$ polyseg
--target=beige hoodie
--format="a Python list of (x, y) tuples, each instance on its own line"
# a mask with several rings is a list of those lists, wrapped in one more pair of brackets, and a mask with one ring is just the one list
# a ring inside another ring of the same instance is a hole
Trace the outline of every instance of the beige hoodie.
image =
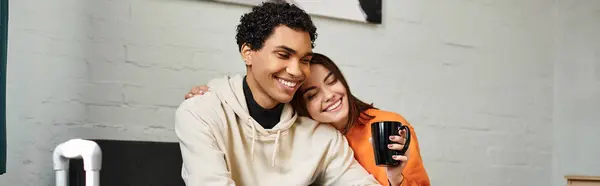
[(358, 164), (344, 136), (334, 128), (328, 125), (323, 125), (304, 117), (298, 117), (289, 104), (285, 105), (279, 123), (272, 129), (265, 129), (252, 118), (249, 114), (242, 86), (243, 76), (235, 76), (212, 80), (208, 85), (211, 91), (184, 101), (176, 111), (175, 122), (175, 130), (179, 140), (183, 159), (182, 176), (187, 186), (244, 185), (252, 186), (289, 185), (338, 185), (342, 186), (355, 185), (378, 185), (377, 181)]

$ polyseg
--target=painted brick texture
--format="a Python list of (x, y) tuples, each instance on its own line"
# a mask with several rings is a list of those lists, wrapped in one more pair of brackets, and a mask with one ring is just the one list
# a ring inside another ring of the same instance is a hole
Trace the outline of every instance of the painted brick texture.
[[(520, 185), (551, 185), (552, 169), (553, 58), (554, 0), (476, 1), (454, 0), (449, 1), (389, 0), (384, 3), (384, 24), (379, 26), (315, 17), (319, 35), (315, 51), (326, 53), (341, 66), (355, 94), (378, 107), (402, 114), (415, 126), (421, 145), (424, 161), (434, 185), (485, 185), (489, 186)], [(250, 7), (186, 0), (66, 0), (58, 1), (20, 0), (10, 2), (8, 85), (8, 173), (0, 177), (0, 185), (53, 185), (51, 153), (55, 145), (71, 138), (101, 138), (164, 141), (176, 141), (173, 126), (173, 112), (191, 86), (205, 83), (211, 78), (245, 71), (234, 40), (235, 28), (241, 14)]]

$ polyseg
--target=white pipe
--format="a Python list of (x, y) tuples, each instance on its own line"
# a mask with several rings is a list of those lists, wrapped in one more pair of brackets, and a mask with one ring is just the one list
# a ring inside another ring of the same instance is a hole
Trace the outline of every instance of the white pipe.
[(68, 180), (68, 170), (56, 170), (56, 175), (55, 173), (56, 179), (56, 186), (67, 186)]
[(99, 146), (95, 142), (87, 140), (79, 139), (72, 139), (59, 145), (58, 144), (53, 153), (53, 159), (54, 169), (56, 172), (56, 186), (68, 186), (69, 159), (83, 159), (84, 167), (85, 172), (86, 170), (86, 186), (99, 186), (99, 173), (101, 168), (102, 158), (102, 152)]
[(100, 174), (99, 170), (97, 171), (86, 171), (86, 186), (99, 186), (100, 184)]

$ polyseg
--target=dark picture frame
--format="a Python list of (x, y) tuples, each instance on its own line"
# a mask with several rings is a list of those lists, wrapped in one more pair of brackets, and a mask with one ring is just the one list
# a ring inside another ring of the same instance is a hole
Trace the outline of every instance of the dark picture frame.
[(6, 173), (7, 153), (6, 113), (6, 77), (7, 69), (6, 71), (7, 63), (8, 34), (8, 0), (0, 0), (0, 85), (0, 92), (2, 99), (0, 99), (0, 138), (0, 175)]
[(318, 16), (339, 19), (374, 24), (382, 24), (382, 0), (203, 0), (206, 1), (210, 1), (229, 4), (236, 4), (250, 6), (254, 6), (264, 2), (278, 2), (282, 3), (285, 2), (294, 4), (305, 10), (308, 14)]

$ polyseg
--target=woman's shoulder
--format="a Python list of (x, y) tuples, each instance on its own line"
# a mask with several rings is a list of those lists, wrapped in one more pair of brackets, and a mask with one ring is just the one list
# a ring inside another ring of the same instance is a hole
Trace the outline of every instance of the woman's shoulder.
[(371, 117), (372, 117), (369, 122), (370, 123), (382, 121), (398, 121), (404, 124), (406, 124), (408, 123), (404, 117), (398, 113), (384, 110), (378, 109), (369, 109), (364, 112), (364, 113)]

